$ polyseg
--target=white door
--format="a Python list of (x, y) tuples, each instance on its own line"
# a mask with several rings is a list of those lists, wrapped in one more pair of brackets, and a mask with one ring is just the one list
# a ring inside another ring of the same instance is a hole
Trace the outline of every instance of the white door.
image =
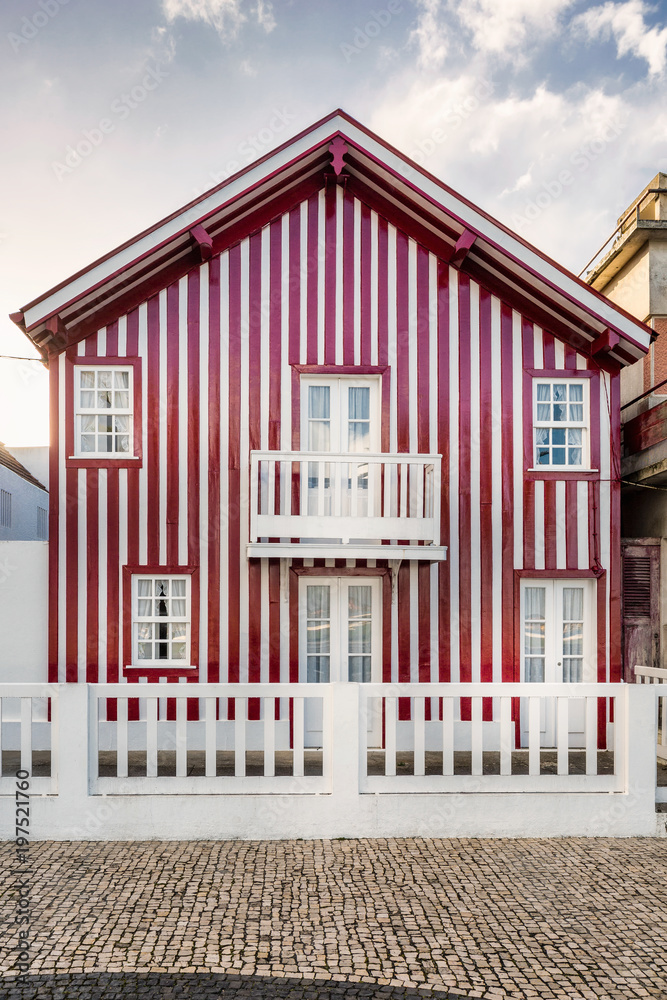
[[(381, 681), (381, 578), (301, 577), (299, 596), (299, 647), (300, 681), (311, 683), (345, 682), (360, 683)], [(323, 736), (322, 703), (306, 701), (305, 734), (306, 746), (322, 746)], [(368, 746), (379, 746), (382, 739), (379, 713), (371, 712), (368, 730)]]
[[(361, 454), (380, 451), (379, 405), (379, 381), (375, 376), (363, 379), (345, 377), (327, 378), (313, 378), (302, 380), (302, 439), (308, 451), (323, 453)], [(323, 516), (364, 517), (373, 512), (369, 510), (369, 468), (366, 461), (350, 463), (308, 463), (308, 484), (305, 514)], [(379, 504), (379, 489), (375, 489), (373, 507)], [(379, 466), (375, 466), (372, 475), (379, 480)]]
[[(595, 645), (594, 580), (531, 580), (525, 579), (521, 585), (522, 679), (525, 683), (574, 683), (596, 681), (594, 653)], [(570, 746), (584, 746), (585, 705), (583, 699), (576, 699), (570, 702), (569, 711)], [(556, 702), (544, 698), (541, 711), (541, 745), (545, 747), (555, 746)], [(527, 710), (522, 719), (522, 745), (528, 745)]]

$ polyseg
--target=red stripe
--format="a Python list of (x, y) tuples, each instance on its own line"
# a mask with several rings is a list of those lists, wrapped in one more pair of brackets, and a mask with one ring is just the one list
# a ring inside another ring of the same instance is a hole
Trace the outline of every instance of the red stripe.
[(318, 311), (318, 195), (312, 195), (308, 201), (307, 257), (308, 266), (306, 272), (307, 316), (306, 320), (307, 330), (307, 364), (318, 364), (318, 333), (317, 329)]
[(289, 364), (295, 364), (301, 362), (300, 351), (300, 339), (301, 325), (300, 310), (302, 283), (300, 272), (300, 228), (301, 210), (298, 206), (290, 212), (289, 217)]
[(280, 220), (272, 224), (270, 231), (270, 302), (269, 325), (269, 413), (268, 446), (270, 450), (278, 450), (281, 446), (281, 300), (282, 252), (281, 246), (282, 238), (282, 224)]
[[(523, 420), (524, 468), (531, 468), (533, 464), (532, 378), (525, 370), (534, 370), (534, 328), (532, 322), (522, 318), (522, 360), (524, 371), (523, 380)], [(523, 566), (527, 569), (535, 568), (535, 489), (533, 481), (524, 480), (523, 499)]]
[(429, 255), (423, 248), (417, 247), (417, 400), (412, 403), (417, 406), (417, 430), (418, 452), (428, 454), (430, 450), (430, 359), (429, 355), (430, 343), (429, 274)]
[(555, 343), (553, 335), (545, 330), (543, 333), (544, 369), (556, 369), (555, 358)]
[(362, 365), (370, 365), (371, 361), (371, 213), (367, 205), (361, 204), (361, 247), (360, 262), (361, 266), (360, 283), (361, 340), (361, 355), (360, 359)]
[(167, 356), (167, 432), (167, 467), (166, 472), (167, 482), (166, 541), (167, 563), (171, 565), (178, 565), (178, 555), (179, 489), (180, 477), (179, 466), (179, 284), (171, 284), (167, 290), (166, 348)]
[[(460, 399), (459, 416), (459, 614), (460, 636), (460, 678), (462, 682), (471, 681), (471, 570), (470, 566), (471, 550), (471, 505), (470, 490), (471, 468), (470, 452), (471, 442), (471, 376), (470, 281), (462, 272), (459, 276), (459, 395)], [(462, 703), (462, 718), (469, 717), (469, 706)]]
[[(493, 460), (492, 446), (494, 433), (492, 398), (492, 390), (494, 375), (490, 362), (492, 354), (491, 309), (491, 295), (482, 288), (480, 294), (480, 340), (479, 345), (480, 367), (480, 539), (480, 617), (481, 631), (480, 654), (480, 678), (482, 682), (493, 681), (493, 518), (492, 514), (493, 484), (492, 480)], [(490, 719), (490, 705), (484, 703), (484, 718)]]
[[(449, 266), (442, 261), (438, 262), (438, 452), (442, 455), (441, 476), (441, 543), (449, 546), (450, 504), (449, 463), (449, 403), (450, 399), (449, 380)], [(450, 576), (449, 564), (441, 561), (438, 565), (439, 597), (439, 664), (438, 679), (443, 682), (449, 682), (451, 678), (451, 637)]]
[[(262, 598), (261, 575), (261, 560), (251, 558), (248, 562), (248, 589), (249, 607), (248, 640), (249, 657), (248, 664), (248, 679), (250, 683), (259, 683), (261, 679), (260, 657), (261, 653)], [(258, 720), (260, 716), (260, 700), (252, 697), (248, 702), (248, 719)]]
[(564, 361), (565, 369), (570, 370), (575, 370), (577, 367), (577, 353), (574, 347), (566, 343), (564, 346)]
[[(194, 565), (199, 563), (200, 514), (199, 499), (200, 465), (200, 297), (200, 267), (189, 273), (188, 280), (187, 322), (188, 382), (188, 405), (187, 420), (188, 450), (187, 454), (188, 478), (190, 486), (187, 506), (188, 528), (188, 564)], [(203, 681), (203, 672), (199, 676)], [(199, 662), (193, 658), (193, 663)]]
[[(606, 659), (607, 655), (606, 624), (607, 607), (606, 590), (607, 581), (605, 573), (597, 581), (596, 609), (597, 619), (597, 683), (604, 683), (608, 680)], [(606, 726), (607, 719), (606, 704), (606, 699), (598, 697), (598, 748), (605, 748), (607, 743)]]
[[(289, 572), (289, 682), (294, 683), (299, 683), (298, 630), (298, 578), (294, 572)], [(302, 560), (297, 558), (292, 561), (292, 566), (302, 565)]]
[(325, 190), (325, 235), (324, 288), (324, 363), (333, 366), (336, 362), (335, 352), (336, 290), (336, 219), (337, 213), (336, 184), (331, 184)]
[(576, 481), (567, 481), (565, 485), (566, 491), (566, 496), (565, 500), (566, 508), (566, 569), (578, 569), (578, 486)]
[(269, 559), (269, 620), (268, 624), (269, 638), (269, 683), (280, 683), (280, 640), (281, 636), (280, 627), (280, 559)]
[[(240, 401), (241, 269), (240, 246), (236, 245), (229, 251), (229, 393), (228, 408), (229, 422), (228, 543), (229, 560), (228, 569), (228, 683), (238, 683), (240, 646), (239, 624), (240, 604), (240, 448)], [(230, 706), (230, 718), (234, 707)]]
[(355, 259), (354, 218), (355, 203), (352, 195), (346, 194), (343, 203), (343, 345), (343, 364), (350, 365), (354, 364), (354, 333)]
[(220, 423), (220, 257), (214, 257), (209, 263), (209, 324), (208, 357), (208, 405), (209, 419), (208, 435), (208, 554), (208, 659), (206, 681), (213, 683), (220, 681), (220, 500), (220, 479), (219, 470), (221, 462)]
[(502, 679), (512, 681), (519, 666), (515, 663), (514, 624), (514, 576), (513, 569), (514, 547), (514, 514), (512, 437), (513, 415), (513, 327), (512, 312), (510, 308), (501, 306), (501, 381), (502, 385), (501, 400), (501, 422), (502, 432), (501, 439), (507, 446), (502, 449), (502, 652)]
[[(139, 564), (139, 524), (142, 513), (140, 509), (139, 477), (140, 473), (138, 468), (129, 468), (127, 474), (128, 498), (128, 523), (127, 528), (128, 550), (128, 563), (135, 565)], [(138, 353), (138, 327), (139, 321), (138, 310), (136, 309), (128, 314), (127, 321), (127, 334), (126, 349), (128, 357), (136, 357)], [(138, 406), (135, 419), (141, 429), (142, 413)], [(142, 456), (142, 461), (146, 461), (146, 457)], [(138, 399), (142, 398), (138, 393)]]
[[(431, 605), (430, 588), (430, 562), (419, 561), (418, 566), (418, 640), (419, 658), (418, 671), (419, 681), (426, 683), (431, 682), (431, 648), (430, 625)], [(428, 709), (431, 702), (427, 702)]]
[(145, 456), (147, 489), (147, 560), (149, 565), (159, 565), (159, 542), (160, 520), (164, 513), (160, 511), (159, 481), (159, 421), (158, 417), (160, 410), (159, 383), (160, 351), (160, 332), (159, 301), (157, 296), (147, 302), (147, 350), (146, 373), (147, 395), (147, 455)]
[[(610, 640), (610, 670), (609, 681), (620, 682), (622, 675), (621, 597), (621, 563), (620, 550), (621, 514), (620, 483), (613, 481), (610, 485), (611, 494), (610, 505), (611, 560), (609, 582), (610, 593), (609, 602)], [(612, 480), (620, 473), (620, 377), (616, 376), (611, 379), (610, 398), (612, 419), (611, 426), (611, 460)]]
[(59, 412), (59, 377), (60, 359), (54, 359), (49, 368), (49, 411), (50, 433), (49, 470), (49, 518), (48, 573), (49, 589), (48, 598), (48, 683), (57, 683), (59, 679), (58, 672), (58, 627), (59, 563), (59, 524), (60, 464), (59, 429), (60, 425)]
[(86, 481), (87, 577), (86, 582), (86, 618), (87, 626), (86, 679), (87, 683), (97, 683), (99, 679), (99, 650), (98, 646), (99, 636), (98, 620), (99, 612), (98, 594), (99, 582), (99, 498), (98, 494), (99, 478), (99, 471), (94, 468), (85, 471)]
[(409, 347), (409, 249), (407, 236), (401, 232), (396, 233), (396, 304), (397, 336), (396, 363), (397, 397), (397, 436), (398, 452), (409, 452), (410, 448)]
[(119, 666), (119, 628), (120, 622), (119, 601), (119, 472), (116, 468), (107, 471), (107, 649), (107, 683), (117, 683), (120, 675)]
[(544, 524), (545, 546), (545, 569), (552, 570), (557, 568), (557, 535), (558, 529), (556, 507), (556, 480), (544, 480)]
[(383, 219), (378, 217), (378, 277), (377, 281), (378, 301), (378, 364), (383, 367), (389, 363), (388, 352), (388, 229), (387, 222)]
[(391, 623), (392, 583), (391, 572), (385, 572), (382, 583), (382, 606), (383, 610), (382, 619), (382, 679), (383, 683), (391, 683), (392, 677), (391, 670), (392, 666), (391, 633)]
[[(411, 632), (410, 609), (410, 565), (404, 561), (400, 567), (398, 574), (397, 600), (398, 628), (398, 683), (410, 683), (410, 640)], [(404, 720), (410, 718), (410, 700), (402, 697), (399, 701), (399, 718)]]
[[(66, 663), (66, 682), (74, 682), (78, 681), (78, 524), (79, 516), (78, 469), (68, 468), (65, 473), (66, 491), (66, 509), (65, 513), (66, 535), (65, 551), (66, 567), (66, 641), (65, 645)], [(73, 400), (73, 386), (72, 369), (69, 365), (67, 381), (67, 400)], [(76, 348), (68, 352), (68, 357), (72, 358), (76, 356)]]
[(248, 429), (250, 450), (258, 450), (261, 445), (261, 397), (263, 391), (268, 391), (268, 387), (263, 387), (261, 380), (262, 345), (261, 337), (262, 299), (262, 233), (255, 233), (249, 240), (249, 301), (248, 344), (249, 350), (248, 369), (249, 419)]

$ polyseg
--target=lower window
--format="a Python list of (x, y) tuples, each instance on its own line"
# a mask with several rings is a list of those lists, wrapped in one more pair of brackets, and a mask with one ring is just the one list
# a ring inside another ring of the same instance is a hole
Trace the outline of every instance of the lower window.
[(553, 682), (574, 683), (597, 680), (593, 652), (595, 645), (595, 621), (594, 606), (595, 580), (553, 580), (523, 579), (521, 587), (522, 637), (522, 680), (526, 682)]
[(299, 607), (300, 619), (300, 668), (301, 680), (311, 683), (324, 683), (340, 681), (367, 682), (380, 680), (381, 604), (382, 591), (380, 578), (363, 578), (301, 577), (300, 582)]
[(156, 666), (172, 665), (181, 667), (190, 663), (190, 632), (191, 580), (190, 575), (134, 575), (132, 579), (132, 619), (133, 663), (137, 665)]

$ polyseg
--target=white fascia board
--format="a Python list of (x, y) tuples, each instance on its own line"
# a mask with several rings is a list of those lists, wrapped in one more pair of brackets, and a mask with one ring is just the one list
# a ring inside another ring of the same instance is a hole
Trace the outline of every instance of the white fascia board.
[(248, 169), (225, 187), (214, 192), (165, 224), (83, 274), (25, 312), (24, 319), (28, 328), (62, 308), (65, 304), (183, 230), (219, 207), (221, 203), (228, 202), (304, 153), (336, 131), (342, 132), (353, 142), (372, 155), (466, 224), (609, 324), (648, 349), (650, 338), (629, 319), (618, 313), (612, 304), (600, 299), (477, 211), (457, 198), (404, 159), (338, 114), (292, 142), (262, 163)]

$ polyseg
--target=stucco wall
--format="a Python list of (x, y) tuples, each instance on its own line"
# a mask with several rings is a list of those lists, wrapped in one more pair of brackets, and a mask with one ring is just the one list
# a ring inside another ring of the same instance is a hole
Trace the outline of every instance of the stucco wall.
[(11, 527), (0, 526), (0, 541), (19, 540), (40, 540), (37, 531), (37, 508), (41, 507), (47, 511), (47, 533), (48, 531), (48, 512), (49, 498), (48, 493), (35, 486), (3, 466), (0, 466), (0, 489), (8, 491), (11, 495)]
[(48, 543), (41, 541), (0, 541), (0, 680), (6, 682), (47, 682), (47, 619)]

